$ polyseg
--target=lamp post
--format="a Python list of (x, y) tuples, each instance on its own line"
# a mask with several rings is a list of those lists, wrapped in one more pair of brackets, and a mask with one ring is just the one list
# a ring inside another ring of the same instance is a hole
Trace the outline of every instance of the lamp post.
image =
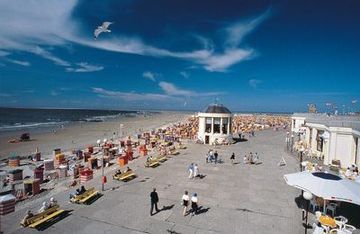
[(309, 191), (304, 191), (303, 193), (303, 197), (306, 201), (307, 205), (306, 203), (306, 215), (305, 220), (306, 218), (305, 223), (305, 234), (307, 234), (308, 224), (308, 213), (310, 201), (313, 197), (312, 193), (308, 192)]
[[(105, 178), (104, 177), (104, 153), (103, 151), (102, 158), (102, 191), (104, 191)], [(104, 145), (107, 141), (107, 139), (103, 139), (103, 140)]]
[(299, 165), (301, 173), (303, 170), (302, 164), (303, 160), (303, 153), (305, 149), (303, 145), (302, 144), (299, 150), (300, 154), (300, 161)]

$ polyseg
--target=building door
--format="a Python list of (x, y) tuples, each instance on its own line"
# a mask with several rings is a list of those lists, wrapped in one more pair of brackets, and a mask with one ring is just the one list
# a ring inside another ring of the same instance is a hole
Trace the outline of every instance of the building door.
[(205, 144), (209, 144), (209, 136), (207, 134), (205, 137)]

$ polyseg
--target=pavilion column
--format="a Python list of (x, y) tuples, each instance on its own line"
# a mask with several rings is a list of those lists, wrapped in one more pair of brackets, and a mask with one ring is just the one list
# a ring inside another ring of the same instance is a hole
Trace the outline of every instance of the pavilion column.
[(359, 168), (360, 166), (360, 140), (358, 136), (356, 143), (357, 143), (357, 151), (356, 149), (357, 155), (355, 155), (355, 163)]
[(212, 119), (211, 126), (211, 134), (214, 134), (214, 119), (212, 116), (211, 121)]
[(221, 116), (220, 121), (220, 134), (223, 134), (223, 128), (222, 130), (223, 123), (223, 119)]
[(228, 134), (230, 134), (230, 126), (231, 118), (228, 118), (227, 131)]

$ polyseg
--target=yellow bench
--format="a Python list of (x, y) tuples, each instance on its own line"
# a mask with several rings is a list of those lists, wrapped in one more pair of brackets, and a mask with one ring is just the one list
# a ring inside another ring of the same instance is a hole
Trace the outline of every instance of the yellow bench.
[(173, 151), (169, 154), (173, 155), (177, 155), (181, 153), (180, 152), (176, 150), (174, 151)]
[(185, 149), (188, 148), (184, 145), (178, 145), (177, 148), (180, 149)]
[(155, 157), (155, 161), (156, 160), (159, 162), (163, 162), (167, 160), (167, 157), (166, 156), (162, 156), (158, 155), (160, 156)]
[(145, 163), (145, 167), (155, 167), (159, 165), (160, 165), (159, 161), (155, 159), (151, 159), (153, 160), (147, 161)]
[(55, 206), (50, 208), (40, 213), (35, 215), (32, 217), (22, 221), (21, 224), (21, 225), (25, 227), (28, 226), (31, 228), (36, 228), (42, 224), (58, 216), (64, 212), (66, 212), (64, 210), (60, 209), (58, 205)]
[(123, 173), (119, 175), (115, 175), (114, 174), (113, 179), (124, 181), (127, 181), (128, 179), (135, 178), (136, 176), (136, 175), (133, 171), (129, 171), (124, 173)]
[(70, 201), (74, 203), (83, 204), (85, 203), (99, 194), (97, 190), (96, 191), (94, 187), (91, 188), (85, 191), (85, 193), (76, 196), (70, 199)]

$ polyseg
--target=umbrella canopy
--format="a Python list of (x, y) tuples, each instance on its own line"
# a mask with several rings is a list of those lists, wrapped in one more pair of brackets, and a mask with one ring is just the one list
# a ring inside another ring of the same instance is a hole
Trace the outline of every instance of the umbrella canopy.
[(304, 171), (302, 172), (284, 175), (284, 178), (287, 184), (296, 188), (307, 191), (313, 194), (326, 200), (332, 200), (343, 201), (360, 205), (360, 184), (346, 179), (343, 179), (338, 176), (328, 173), (320, 172), (316, 172), (312, 173)]

